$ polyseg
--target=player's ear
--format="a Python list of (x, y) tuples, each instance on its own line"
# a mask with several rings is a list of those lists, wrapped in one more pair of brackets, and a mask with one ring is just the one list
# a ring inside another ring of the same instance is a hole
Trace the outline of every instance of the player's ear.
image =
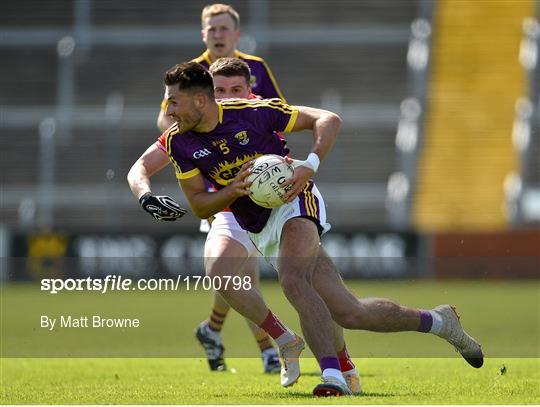
[(197, 109), (201, 109), (206, 105), (207, 101), (207, 97), (205, 93), (203, 92), (197, 92), (195, 96), (194, 102)]

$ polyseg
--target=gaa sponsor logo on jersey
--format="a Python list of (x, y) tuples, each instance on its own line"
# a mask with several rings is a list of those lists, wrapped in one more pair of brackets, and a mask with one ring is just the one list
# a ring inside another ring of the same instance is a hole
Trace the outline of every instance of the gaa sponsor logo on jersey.
[(210, 176), (215, 183), (226, 186), (233, 180), (240, 170), (243, 165), (254, 158), (261, 154), (254, 153), (252, 154), (247, 154), (243, 156), (237, 157), (232, 161), (230, 162), (226, 160), (219, 163), (217, 167), (213, 168), (210, 172)]
[(193, 152), (193, 158), (196, 159), (202, 158), (210, 155), (212, 153), (206, 148)]
[(239, 144), (243, 146), (249, 143), (249, 138), (247, 135), (247, 131), (242, 131), (233, 136), (239, 143)]

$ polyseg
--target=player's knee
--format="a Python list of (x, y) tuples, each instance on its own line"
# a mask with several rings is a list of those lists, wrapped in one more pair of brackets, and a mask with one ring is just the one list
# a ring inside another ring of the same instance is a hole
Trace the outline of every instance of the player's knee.
[(208, 262), (205, 266), (205, 272), (207, 276), (211, 278), (218, 277), (220, 278), (224, 276), (224, 271), (222, 266), (217, 262)]
[(354, 309), (352, 310), (348, 310), (341, 312), (333, 313), (333, 318), (337, 323), (339, 325), (346, 329), (361, 329), (360, 327), (363, 323), (363, 317), (359, 310)]

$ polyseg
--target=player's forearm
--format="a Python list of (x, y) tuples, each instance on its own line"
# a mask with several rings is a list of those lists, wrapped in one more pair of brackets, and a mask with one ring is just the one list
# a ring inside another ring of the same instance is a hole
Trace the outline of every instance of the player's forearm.
[(206, 219), (212, 216), (230, 206), (237, 198), (226, 188), (225, 188), (217, 192), (200, 192), (192, 195), (189, 199), (190, 204), (194, 214), (201, 219)]
[(151, 191), (151, 184), (150, 177), (147, 172), (145, 167), (138, 162), (136, 162), (132, 167), (129, 172), (127, 176), (127, 180), (131, 190), (134, 196), (138, 199), (146, 193)]
[(317, 154), (321, 162), (333, 146), (340, 130), (342, 122), (341, 118), (337, 115), (329, 112), (327, 114), (323, 115), (316, 120), (313, 127), (313, 131), (314, 143), (312, 148), (312, 152)]
[(135, 197), (139, 198), (144, 194), (151, 191), (151, 185), (150, 178), (169, 164), (169, 160), (167, 154), (159, 147), (157, 143), (150, 145), (147, 149), (132, 166), (127, 176), (127, 180), (131, 190)]

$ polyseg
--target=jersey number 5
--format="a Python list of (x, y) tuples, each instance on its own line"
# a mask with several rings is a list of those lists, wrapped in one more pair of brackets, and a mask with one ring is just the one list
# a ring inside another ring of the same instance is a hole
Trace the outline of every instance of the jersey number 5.
[(230, 148), (227, 146), (226, 142), (223, 142), (219, 144), (219, 147), (223, 154), (228, 154), (230, 152)]

